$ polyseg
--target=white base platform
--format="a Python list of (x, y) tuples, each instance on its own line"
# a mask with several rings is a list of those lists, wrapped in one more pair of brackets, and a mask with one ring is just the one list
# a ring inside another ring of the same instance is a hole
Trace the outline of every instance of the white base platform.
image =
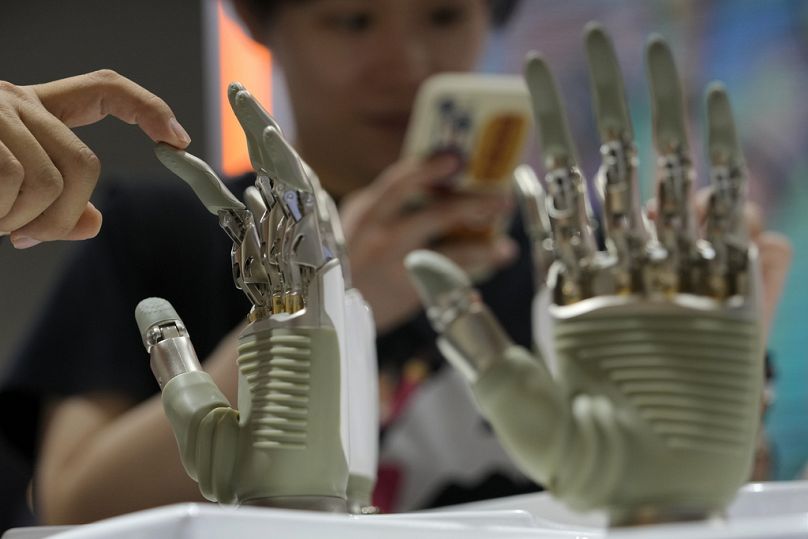
[(423, 512), (375, 516), (351, 516), (246, 507), (222, 507), (211, 504), (179, 504), (134, 513), (83, 526), (19, 528), (7, 531), (1, 539), (92, 539), (105, 538), (128, 539), (208, 539), (237, 536), (242, 539), (307, 539), (318, 537), (333, 539), (437, 539), (461, 537), (465, 539), (502, 539), (521, 538), (546, 539), (595, 538), (606, 537), (616, 539), (785, 539), (808, 538), (808, 482), (747, 484), (729, 509), (727, 519), (722, 521), (641, 527), (621, 530), (606, 530), (604, 515), (596, 513), (583, 515), (572, 512), (545, 493), (523, 495)]

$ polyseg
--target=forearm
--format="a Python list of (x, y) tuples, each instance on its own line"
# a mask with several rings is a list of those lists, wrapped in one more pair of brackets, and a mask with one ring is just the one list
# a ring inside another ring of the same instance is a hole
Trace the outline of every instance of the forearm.
[[(51, 427), (43, 448), (40, 470), (37, 475), (37, 499), (42, 520), (48, 524), (82, 523), (159, 505), (183, 501), (202, 501), (196, 485), (185, 473), (180, 461), (174, 437), (163, 413), (159, 395), (114, 417), (87, 412), (102, 403), (96, 396), (72, 398), (60, 403), (50, 422)], [(61, 447), (48, 448), (48, 441), (59, 443)]]
[[(181, 463), (176, 440), (163, 411), (159, 394), (137, 405), (119, 395), (94, 395), (74, 397), (58, 403), (47, 421), (36, 480), (36, 494), (40, 518), (48, 524), (86, 522), (156, 506), (187, 501), (204, 501), (195, 482), (188, 477)], [(236, 385), (234, 332), (217, 350), (206, 365), (207, 370), (231, 402), (235, 401)]]

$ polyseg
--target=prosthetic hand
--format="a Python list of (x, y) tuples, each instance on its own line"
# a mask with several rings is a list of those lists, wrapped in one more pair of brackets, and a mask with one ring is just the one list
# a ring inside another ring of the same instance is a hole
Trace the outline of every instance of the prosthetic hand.
[(318, 193), (329, 215), (328, 242), (333, 246), (342, 269), (345, 289), (345, 334), (341, 341), (346, 343), (343, 366), (349, 374), (343, 394), (347, 399), (348, 421), (342, 423), (343, 429), (348, 428), (349, 452), (349, 475), (347, 495), (349, 512), (356, 514), (373, 514), (379, 510), (370, 503), (376, 482), (378, 462), (378, 436), (379, 414), (378, 364), (375, 345), (376, 333), (373, 313), (361, 293), (352, 283), (346, 242), (337, 208), (333, 199), (321, 188)]
[(201, 370), (184, 326), (167, 301), (157, 298), (143, 300), (135, 313), (162, 392), (163, 404), (176, 435), (184, 466), (206, 498), (223, 503), (244, 503), (330, 511), (345, 511), (348, 503), (358, 511), (367, 506), (375, 480), (377, 432), (377, 401), (372, 316), (357, 290), (346, 289), (347, 270), (335, 208), (314, 174), (282, 137), (279, 127), (244, 88), (234, 83), (229, 89), (230, 103), (246, 134), (250, 158), (257, 173), (256, 185), (245, 190), (245, 205), (235, 198), (207, 164), (190, 154), (167, 145), (158, 145), (155, 152), (162, 163), (188, 183), (234, 242), (231, 254), (234, 282), (253, 303), (248, 325), (239, 338), (238, 412), (231, 407), (208, 375)]
[(540, 56), (529, 57), (526, 72), (547, 171), (545, 192), (525, 168), (516, 174), (541, 280), (546, 278), (559, 372), (554, 380), (543, 362), (510, 341), (462, 272), (446, 259), (427, 251), (414, 252), (405, 260), (439, 337), (439, 346), (449, 361), (466, 375), (482, 413), (491, 423), (507, 450), (527, 474), (576, 509), (606, 509), (614, 526), (700, 518), (721, 512), (749, 474), (758, 422), (763, 369), (755, 248), (746, 239), (742, 214), (746, 191), (745, 171), (726, 94), (720, 86), (711, 87), (707, 98), (712, 191), (706, 222), (706, 239), (697, 238), (689, 191), (693, 179), (683, 118), (683, 100), (670, 49), (660, 38), (651, 39), (646, 52), (651, 82), (655, 144), (658, 154), (656, 223), (643, 222), (636, 189), (636, 155), (619, 70), (610, 40), (597, 25), (587, 28), (586, 41), (604, 159), (596, 180), (604, 211), (606, 251), (597, 250), (587, 203), (586, 184), (579, 169), (552, 75)]

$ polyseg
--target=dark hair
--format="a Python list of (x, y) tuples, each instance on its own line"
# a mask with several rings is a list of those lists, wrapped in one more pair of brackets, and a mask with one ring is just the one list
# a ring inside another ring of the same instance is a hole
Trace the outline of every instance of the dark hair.
[[(268, 23), (274, 18), (279, 8), (286, 4), (307, 2), (312, 0), (241, 0), (243, 6), (251, 12), (257, 19), (265, 21)], [(516, 8), (520, 0), (486, 0), (489, 6), (492, 26), (495, 28), (500, 28), (506, 25)]]

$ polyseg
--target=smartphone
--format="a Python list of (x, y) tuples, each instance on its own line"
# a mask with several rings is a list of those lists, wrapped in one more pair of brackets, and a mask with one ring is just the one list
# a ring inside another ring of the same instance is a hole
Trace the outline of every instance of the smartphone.
[[(532, 123), (532, 112), (527, 88), (523, 79), (517, 76), (470, 73), (441, 73), (428, 78), (419, 89), (403, 146), (402, 157), (428, 158), (441, 153), (455, 153), (463, 165), (456, 174), (437, 187), (425, 200), (415, 201), (419, 204), (428, 203), (429, 198), (464, 193), (503, 192), (511, 189), (513, 173), (522, 160)], [(464, 227), (452, 233), (452, 238), (490, 236), (503, 228), (503, 223), (486, 223), (475, 226)]]

